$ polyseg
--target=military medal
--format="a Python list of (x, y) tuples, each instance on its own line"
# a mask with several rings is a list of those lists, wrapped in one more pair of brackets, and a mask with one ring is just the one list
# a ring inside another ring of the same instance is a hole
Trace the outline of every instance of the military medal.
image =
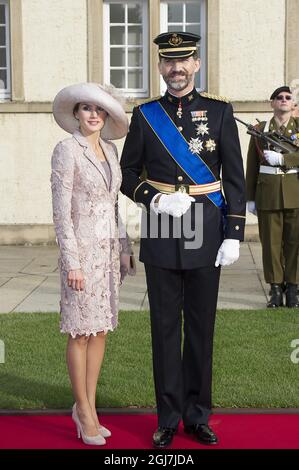
[(197, 135), (199, 135), (204, 136), (205, 134), (209, 135), (209, 131), (208, 124), (206, 123), (201, 123), (196, 125), (196, 131)]
[(298, 147), (299, 147), (299, 133), (296, 133), (290, 136), (290, 137), (294, 144)]
[(206, 121), (208, 120), (207, 115), (207, 110), (200, 110), (198, 111), (191, 111), (192, 120), (193, 122), (200, 121)]
[(212, 139), (210, 139), (206, 141), (205, 146), (207, 150), (207, 151), (212, 152), (216, 149), (216, 144), (214, 140)]
[(176, 113), (179, 118), (183, 117), (182, 116), (182, 108), (181, 101), (180, 99), (178, 106), (178, 108), (177, 113)]
[(191, 138), (190, 142), (189, 143), (189, 149), (191, 152), (195, 154), (201, 152), (203, 149), (203, 141), (202, 141), (198, 138)]

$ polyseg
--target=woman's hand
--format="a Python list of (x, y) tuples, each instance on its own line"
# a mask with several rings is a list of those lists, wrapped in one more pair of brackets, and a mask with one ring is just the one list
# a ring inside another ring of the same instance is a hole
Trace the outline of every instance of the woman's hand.
[(69, 271), (67, 276), (68, 286), (75, 290), (82, 290), (84, 289), (84, 285), (85, 283), (83, 274), (80, 268), (77, 270), (73, 270)]
[(127, 274), (133, 276), (136, 274), (136, 264), (135, 259), (133, 254), (121, 253), (120, 256), (120, 266), (121, 282), (122, 282)]

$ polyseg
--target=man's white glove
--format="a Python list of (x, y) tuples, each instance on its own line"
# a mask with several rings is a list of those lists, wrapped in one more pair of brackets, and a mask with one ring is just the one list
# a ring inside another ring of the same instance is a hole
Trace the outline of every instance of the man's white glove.
[(218, 251), (215, 263), (215, 266), (218, 267), (219, 265), (226, 266), (232, 264), (239, 259), (239, 250), (240, 244), (239, 240), (233, 239), (225, 239), (222, 243)]
[(253, 215), (257, 215), (257, 213), (255, 201), (248, 201), (247, 204), (247, 208), (248, 212), (252, 213)]
[(282, 166), (284, 163), (284, 159), (282, 154), (278, 152), (270, 150), (264, 150), (264, 156), (267, 162), (272, 166)]
[(151, 203), (151, 207), (157, 215), (159, 212), (160, 214), (165, 213), (170, 215), (174, 217), (180, 217), (191, 207), (191, 202), (195, 202), (195, 198), (191, 197), (186, 193), (176, 192), (172, 194), (161, 194), (157, 207), (155, 204), (155, 200), (158, 195), (155, 195)]

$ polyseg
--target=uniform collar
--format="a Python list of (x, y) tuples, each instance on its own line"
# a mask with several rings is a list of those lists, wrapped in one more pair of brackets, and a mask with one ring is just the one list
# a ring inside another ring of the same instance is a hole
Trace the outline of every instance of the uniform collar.
[(297, 123), (294, 117), (290, 117), (287, 128), (289, 130), (293, 130), (291, 131), (296, 132), (297, 128)]
[[(291, 116), (286, 124), (284, 125), (285, 131), (287, 134), (291, 134), (292, 133), (288, 131), (292, 131), (295, 132), (296, 130), (296, 123), (295, 119)], [(270, 131), (276, 130), (277, 131), (281, 130), (281, 128), (279, 127), (277, 122), (274, 116), (273, 116), (270, 122)]]
[(190, 105), (198, 95), (198, 94), (195, 88), (192, 91), (180, 98), (173, 95), (169, 93), (168, 89), (165, 94), (165, 97), (167, 101), (177, 107), (180, 101), (183, 108), (184, 107), (187, 105)]

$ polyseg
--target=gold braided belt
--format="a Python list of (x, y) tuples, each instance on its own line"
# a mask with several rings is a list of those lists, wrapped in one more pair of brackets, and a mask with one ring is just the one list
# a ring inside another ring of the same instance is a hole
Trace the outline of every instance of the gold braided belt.
[(221, 181), (217, 181), (212, 183), (207, 184), (193, 185), (188, 185), (180, 183), (175, 185), (164, 183), (159, 182), (147, 179), (146, 181), (156, 189), (160, 192), (166, 194), (170, 194), (178, 191), (183, 193), (187, 193), (190, 195), (202, 195), (212, 193), (221, 190)]

